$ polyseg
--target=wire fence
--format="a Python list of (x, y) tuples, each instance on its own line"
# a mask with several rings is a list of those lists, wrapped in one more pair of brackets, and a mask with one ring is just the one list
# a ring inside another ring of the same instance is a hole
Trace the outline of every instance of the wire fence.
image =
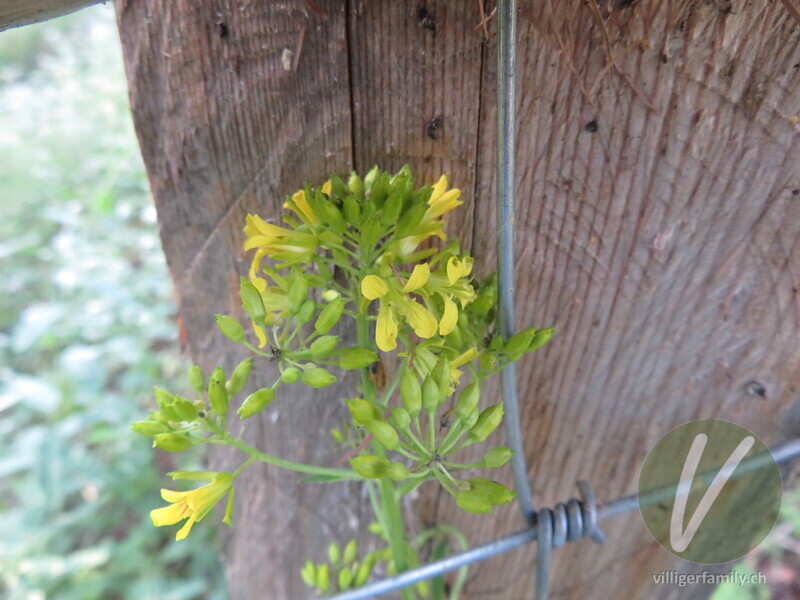
[[(337, 595), (329, 596), (326, 600), (365, 600), (400, 589), (538, 541), (536, 574), (533, 594), (534, 600), (548, 600), (552, 549), (584, 537), (603, 544), (604, 535), (598, 525), (601, 520), (675, 497), (679, 482), (648, 491), (640, 495), (632, 494), (598, 506), (591, 485), (585, 481), (576, 482), (581, 497), (535, 512), (522, 441), (515, 368), (512, 363), (500, 374), (505, 412), (504, 421), (508, 443), (513, 451), (511, 464), (519, 507), (527, 527), (517, 532), (459, 553)], [(516, 0), (498, 0), (496, 13), (498, 70), (497, 92), (496, 239), (497, 247), (499, 326), (501, 333), (506, 340), (514, 334), (514, 297), (515, 289), (514, 266), (515, 150), (517, 5)], [(779, 463), (800, 456), (800, 438), (777, 446), (770, 451), (742, 461), (732, 477), (737, 477), (772, 463), (772, 459)], [(717, 471), (700, 474), (700, 479), (707, 483), (717, 475)]]

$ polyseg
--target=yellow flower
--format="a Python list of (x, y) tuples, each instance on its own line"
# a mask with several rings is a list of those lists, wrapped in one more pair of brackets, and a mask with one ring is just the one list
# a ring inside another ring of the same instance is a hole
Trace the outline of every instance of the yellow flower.
[(406, 307), (408, 321), (418, 336), (426, 339), (432, 337), (436, 333), (438, 325), (436, 319), (430, 311), (415, 300), (410, 300)]
[(421, 242), (434, 235), (438, 236), (442, 241), (446, 240), (446, 236), (443, 231), (443, 222), (439, 218), (463, 203), (459, 199), (461, 191), (457, 189), (447, 190), (448, 181), (446, 176), (442, 175), (439, 180), (434, 186), (428, 202), (428, 207), (422, 219), (411, 234), (397, 241), (393, 248), (394, 253), (398, 256), (403, 257), (410, 255)]
[(369, 300), (373, 300), (384, 296), (388, 292), (389, 288), (388, 284), (381, 278), (375, 275), (367, 275), (362, 281), (361, 287), (362, 295)]
[(260, 264), (260, 260), (265, 256), (291, 264), (302, 261), (308, 261), (312, 257), (318, 241), (314, 234), (296, 231), (267, 223), (259, 215), (247, 215), (244, 232), (247, 237), (244, 246), (245, 251), (257, 249), (256, 255), (251, 266), (251, 274), (257, 274)]
[(306, 197), (304, 190), (300, 190), (291, 196), (294, 206), (290, 205), (288, 202), (284, 203), (283, 208), (292, 210), (303, 220), (313, 224), (318, 224), (319, 220), (311, 208)]
[(458, 321), (458, 308), (451, 298), (443, 296), (444, 306), (443, 315), (439, 323), (439, 333), (444, 336), (447, 335), (453, 331)]
[[(180, 492), (165, 489), (161, 490), (162, 498), (172, 505), (152, 510), (150, 516), (155, 526), (172, 525), (188, 518), (188, 520), (176, 535), (176, 541), (186, 538), (195, 522), (200, 521), (224, 496), (230, 492), (232, 497), (234, 476), (229, 473), (195, 473), (179, 472), (172, 474), (173, 479), (209, 480), (209, 483), (193, 490)], [(229, 499), (224, 522), (230, 525), (230, 513), (232, 509), (232, 503)]]
[(389, 352), (397, 347), (396, 339), (398, 334), (398, 325), (395, 319), (395, 312), (389, 304), (382, 304), (379, 310), (376, 326), (376, 341), (378, 348), (384, 352)]
[(460, 278), (469, 276), (472, 270), (474, 259), (468, 256), (460, 260), (457, 257), (453, 256), (448, 259), (446, 270), (450, 285), (454, 285)]
[(403, 288), (404, 292), (409, 293), (413, 292), (424, 286), (427, 282), (430, 276), (430, 267), (428, 263), (423, 263), (416, 265), (411, 275)]
[(450, 362), (449, 364), (451, 372), (451, 381), (457, 386), (462, 373), (458, 367), (462, 366), (478, 356), (477, 348), (472, 347)]

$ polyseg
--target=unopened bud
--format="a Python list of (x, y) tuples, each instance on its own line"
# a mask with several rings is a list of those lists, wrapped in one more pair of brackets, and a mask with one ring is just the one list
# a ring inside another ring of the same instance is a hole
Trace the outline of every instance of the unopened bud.
[(365, 348), (355, 347), (345, 349), (340, 353), (338, 363), (339, 367), (345, 370), (351, 370), (364, 368), (377, 361), (378, 357), (374, 351)]
[(337, 381), (337, 377), (332, 374), (323, 368), (319, 367), (314, 367), (304, 371), (301, 380), (305, 384), (315, 388), (321, 388), (331, 385)]
[(270, 387), (260, 389), (247, 397), (237, 412), (241, 419), (250, 417), (258, 413), (268, 406), (274, 399), (275, 395), (275, 391)]
[(315, 324), (315, 332), (320, 335), (328, 333), (333, 326), (338, 322), (343, 312), (345, 304), (342, 299), (337, 299), (325, 306), (321, 312)]
[(229, 316), (216, 314), (216, 323), (221, 332), (230, 340), (239, 343), (243, 342), (245, 338), (243, 327), (237, 320)]
[(288, 384), (296, 383), (302, 377), (302, 373), (299, 368), (293, 367), (289, 367), (283, 371), (281, 375), (281, 381)]
[(153, 446), (166, 451), (175, 452), (179, 452), (184, 451), (192, 445), (190, 439), (185, 435), (173, 433), (162, 433), (156, 435), (154, 438)]
[(230, 397), (240, 392), (245, 386), (252, 368), (253, 359), (249, 357), (241, 362), (234, 370), (229, 381), (227, 383), (225, 387)]
[(504, 410), (502, 402), (485, 409), (479, 416), (477, 421), (473, 427), (469, 430), (469, 438), (472, 443), (481, 443), (498, 427), (502, 419)]

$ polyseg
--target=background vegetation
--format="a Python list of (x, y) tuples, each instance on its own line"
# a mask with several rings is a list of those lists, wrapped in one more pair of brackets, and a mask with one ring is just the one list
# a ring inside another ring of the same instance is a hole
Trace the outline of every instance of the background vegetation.
[(174, 532), (151, 526), (148, 510), (164, 504), (157, 490), (167, 482), (163, 473), (174, 468), (171, 456), (150, 449), (148, 440), (129, 431), (129, 422), (143, 417), (152, 405), (152, 386), (169, 380), (172, 389), (184, 382), (185, 365), (179, 354), (170, 282), (158, 236), (156, 218), (132, 125), (113, 12), (110, 6), (92, 8), (63, 19), (0, 33), (0, 277), (3, 287), (0, 296), (0, 597), (11, 599), (59, 598), (153, 599), (226, 598), (222, 569), (213, 548), (213, 527), (198, 527), (186, 542), (174, 543)]

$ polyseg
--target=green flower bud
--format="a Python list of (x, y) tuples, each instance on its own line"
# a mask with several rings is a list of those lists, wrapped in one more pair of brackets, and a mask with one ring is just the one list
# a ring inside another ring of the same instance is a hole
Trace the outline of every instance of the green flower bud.
[(494, 306), (496, 302), (496, 298), (489, 295), (480, 295), (468, 306), (467, 310), (477, 316), (482, 318), (487, 316), (489, 312)]
[(498, 468), (504, 465), (509, 460), (514, 451), (507, 447), (497, 447), (487, 452), (478, 464), (481, 468)]
[(343, 209), (346, 220), (352, 225), (357, 227), (360, 223), (361, 219), (361, 209), (360, 205), (352, 195), (349, 195), (345, 197), (343, 204)]
[(356, 574), (354, 584), (357, 587), (364, 585), (368, 580), (375, 563), (365, 562), (359, 566)]
[(172, 406), (181, 421), (191, 422), (198, 418), (198, 411), (192, 402), (184, 398), (176, 396)]
[(211, 379), (215, 380), (220, 383), (224, 383), (226, 379), (225, 373), (224, 369), (220, 366), (216, 366), (213, 372), (212, 371)]
[(393, 407), (389, 420), (391, 424), (399, 430), (404, 432), (409, 430), (410, 422), (410, 416), (407, 410), (402, 407)]
[(305, 565), (301, 572), (301, 576), (305, 584), (311, 587), (316, 587), (316, 567), (312, 561), (308, 560)]
[(358, 175), (354, 171), (349, 177), (347, 186), (350, 192), (356, 196), (363, 196), (364, 194), (365, 187), (364, 183)]
[(547, 328), (545, 329), (541, 329), (537, 331), (530, 344), (526, 349), (526, 352), (529, 352), (538, 349), (549, 341), (555, 332), (555, 328)]
[(193, 365), (189, 371), (189, 381), (192, 388), (201, 394), (205, 389), (205, 376), (202, 369), (199, 365)]
[(380, 173), (378, 166), (374, 166), (367, 174), (364, 179), (364, 183), (367, 189), (371, 189)]
[(403, 376), (400, 387), (401, 396), (403, 404), (411, 417), (416, 417), (421, 410), (422, 402), (422, 393), (419, 381), (414, 373), (409, 370)]
[(505, 344), (502, 351), (508, 356), (510, 360), (515, 361), (519, 359), (531, 343), (536, 333), (536, 328), (530, 327), (532, 328), (527, 328), (513, 335)]
[(243, 277), (240, 277), (240, 298), (244, 309), (247, 313), (252, 321), (259, 324), (263, 324), (266, 314), (266, 310), (264, 306), (262, 297), (259, 291), (250, 281)]
[[(375, 479), (386, 476), (388, 471), (390, 462), (385, 458), (369, 455), (365, 455), (350, 459), (350, 463), (355, 472), (363, 477)], [(171, 435), (169, 434), (161, 434), (164, 435)]]
[(229, 381), (226, 383), (226, 389), (229, 395), (232, 396), (240, 392), (245, 386), (252, 368), (253, 359), (249, 357), (241, 362), (234, 370)]
[(479, 356), (479, 365), (481, 370), (486, 371), (492, 371), (496, 367), (497, 361), (497, 356), (492, 352), (482, 352)]
[(228, 395), (223, 382), (225, 380), (220, 381), (212, 377), (209, 382), (209, 400), (212, 409), (218, 416), (223, 416), (227, 413), (228, 405)]
[(452, 379), (451, 378), (451, 372), (448, 358), (445, 356), (438, 361), (436, 366), (431, 374), (438, 386), (440, 402), (443, 402), (448, 395), (449, 397)]
[(340, 233), (347, 229), (347, 224), (342, 214), (336, 205), (331, 202), (327, 202), (324, 206), (325, 213), (328, 223), (333, 230)]
[(398, 219), (403, 206), (403, 199), (398, 193), (392, 193), (383, 205), (381, 216), (381, 223), (384, 225), (391, 225), (397, 222)]
[(330, 575), (329, 568), (327, 564), (323, 564), (317, 566), (316, 580), (316, 584), (319, 591), (323, 593), (327, 591), (329, 587), (330, 581)]
[(363, 222), (361, 226), (361, 234), (362, 244), (365, 246), (371, 247), (375, 246), (382, 235), (384, 230), (378, 220), (373, 217), (368, 217)]
[(333, 289), (326, 289), (321, 295), (323, 300), (327, 302), (331, 302), (341, 296), (339, 292)]
[(474, 411), (478, 404), (480, 396), (480, 389), (478, 381), (473, 381), (465, 388), (461, 392), (455, 406), (455, 414), (458, 419), (462, 421), (466, 420)]
[(471, 478), (469, 481), (471, 487), (470, 492), (480, 495), (493, 505), (499, 505), (509, 503), (516, 497), (516, 492), (512, 491), (501, 484), (484, 478)]
[(357, 559), (357, 552), (358, 548), (356, 539), (351, 539), (346, 545), (343, 552), (343, 564), (350, 564)]
[(443, 399), (440, 398), (439, 389), (436, 382), (430, 374), (424, 379), (422, 386), (422, 408), (429, 412), (437, 411), (436, 410)]
[(351, 370), (364, 368), (377, 361), (378, 357), (374, 351), (365, 348), (355, 347), (345, 349), (340, 353), (338, 363), (339, 367), (345, 370)]
[(373, 419), (364, 424), (366, 429), (372, 433), (375, 440), (388, 450), (396, 450), (400, 445), (399, 436), (393, 427), (387, 423), (381, 420)]
[(316, 321), (315, 326), (315, 332), (320, 335), (327, 334), (330, 330), (339, 320), (343, 312), (345, 305), (344, 301), (341, 299), (337, 299), (324, 307)]
[(246, 339), (242, 325), (235, 319), (229, 316), (217, 314), (216, 317), (216, 323), (221, 332), (230, 340), (239, 343), (243, 342)]
[(456, 501), (458, 506), (467, 512), (474, 514), (490, 513), (492, 509), (490, 502), (484, 497), (481, 495), (471, 491), (463, 491), (456, 494)]
[(477, 422), (469, 431), (469, 438), (472, 443), (482, 443), (498, 426), (502, 419), (504, 411), (502, 402), (485, 409), (479, 416)]
[(258, 390), (247, 397), (237, 412), (241, 419), (247, 418), (253, 416), (268, 406), (275, 399), (275, 391), (271, 388), (267, 387)]
[(290, 384), (295, 383), (301, 379), (302, 373), (299, 368), (293, 367), (289, 367), (283, 371), (281, 375), (281, 381), (285, 383)]
[(352, 572), (348, 566), (344, 566), (339, 572), (338, 577), (338, 586), (340, 591), (344, 591), (349, 588), (353, 580), (353, 576)]
[(408, 478), (409, 474), (408, 468), (404, 464), (397, 462), (391, 462), (387, 470), (387, 474), (393, 481), (397, 482), (401, 482)]
[(322, 358), (326, 357), (334, 350), (340, 339), (339, 336), (331, 335), (325, 335), (314, 341), (310, 346), (311, 355), (315, 358)]
[(310, 386), (310, 387), (319, 388), (325, 387), (337, 382), (337, 377), (320, 367), (315, 367), (304, 371), (301, 379), (303, 383)]
[(477, 423), (480, 413), (479, 407), (476, 406), (470, 415), (461, 422), (461, 426), (462, 430), (467, 431), (473, 427)]
[(288, 291), (288, 301), (289, 309), (292, 314), (298, 313), (303, 304), (306, 300), (308, 296), (308, 283), (305, 277), (299, 275), (294, 277)]
[(316, 303), (313, 299), (309, 298), (303, 304), (295, 316), (296, 323), (299, 325), (303, 325), (311, 321), (316, 312)]
[(335, 442), (340, 443), (340, 444), (344, 442), (344, 437), (341, 431), (337, 429), (330, 430), (331, 436)]
[(153, 446), (166, 451), (173, 452), (179, 452), (184, 451), (192, 445), (190, 439), (185, 435), (174, 433), (162, 433), (155, 435), (153, 445)]
[(162, 423), (145, 419), (144, 421), (138, 421), (131, 423), (131, 430), (144, 436), (152, 437), (158, 434), (165, 433), (172, 431), (170, 427)]
[(395, 231), (395, 235), (398, 239), (409, 236), (422, 220), (424, 215), (428, 208), (427, 202), (423, 204), (416, 204), (405, 210), (399, 220)]
[(380, 418), (380, 415), (373, 405), (366, 400), (359, 398), (349, 399), (345, 401), (349, 409), (354, 420), (358, 424), (363, 425), (370, 421), (375, 420)]
[(162, 388), (156, 386), (154, 389), (154, 394), (157, 402), (159, 406), (162, 410), (167, 406), (171, 406), (174, 400), (174, 395)]
[(328, 556), (330, 564), (335, 564), (339, 562), (341, 558), (341, 552), (339, 546), (335, 542), (331, 542), (328, 548)]

